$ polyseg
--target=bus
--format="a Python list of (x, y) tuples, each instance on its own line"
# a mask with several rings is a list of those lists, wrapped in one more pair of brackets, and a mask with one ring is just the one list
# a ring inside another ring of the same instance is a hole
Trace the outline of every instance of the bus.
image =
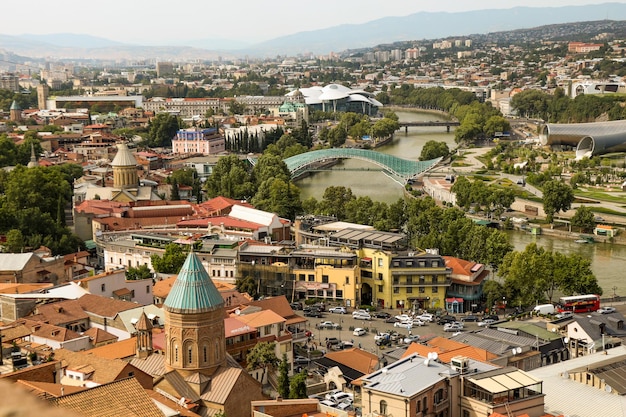
[(588, 295), (566, 296), (560, 298), (557, 308), (559, 312), (563, 312), (580, 313), (597, 311), (600, 307), (600, 296), (593, 294), (586, 294)]

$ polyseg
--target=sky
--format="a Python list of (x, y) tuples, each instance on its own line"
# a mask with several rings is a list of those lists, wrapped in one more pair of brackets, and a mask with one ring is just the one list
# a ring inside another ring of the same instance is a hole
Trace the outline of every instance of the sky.
[(48, 0), (28, 0), (28, 8), (15, 5), (21, 10), (8, 14), (0, 22), (0, 34), (10, 35), (64, 33), (86, 34), (126, 43), (150, 45), (176, 45), (181, 40), (212, 39), (225, 39), (241, 41), (251, 44), (299, 32), (322, 29), (344, 24), (359, 24), (390, 16), (404, 16), (419, 12), (454, 12), (490, 9), (506, 9), (518, 6), (537, 7), (600, 4), (617, 0), (436, 0), (316, 0), (309, 2), (266, 2), (258, 0), (239, 0), (223, 1), (201, 0), (109, 0), (100, 3), (88, 2), (70, 6), (64, 3), (52, 3)]

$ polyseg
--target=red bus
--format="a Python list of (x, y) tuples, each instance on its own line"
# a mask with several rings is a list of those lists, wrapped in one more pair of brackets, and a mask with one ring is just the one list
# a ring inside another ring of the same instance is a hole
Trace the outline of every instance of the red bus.
[(597, 311), (600, 307), (600, 295), (588, 294), (587, 295), (567, 296), (560, 298), (557, 308), (559, 312), (565, 312), (580, 313)]

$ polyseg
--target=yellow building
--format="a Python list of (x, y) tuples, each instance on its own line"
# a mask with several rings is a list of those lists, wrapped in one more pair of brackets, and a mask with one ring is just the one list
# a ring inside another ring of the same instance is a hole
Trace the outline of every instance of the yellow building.
[(416, 309), (426, 309), (443, 308), (447, 289), (451, 284), (450, 276), (451, 270), (446, 267), (443, 257), (438, 254), (419, 250), (398, 252), (364, 248), (359, 249), (361, 280), (361, 289), (360, 296), (362, 304), (371, 304), (381, 308)]

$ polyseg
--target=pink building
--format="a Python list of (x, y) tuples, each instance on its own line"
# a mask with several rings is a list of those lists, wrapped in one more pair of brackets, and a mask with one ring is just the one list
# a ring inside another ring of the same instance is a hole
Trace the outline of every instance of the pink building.
[(191, 154), (214, 155), (225, 151), (225, 140), (215, 128), (200, 129), (198, 128), (181, 129), (177, 132), (176, 136), (172, 141), (172, 149), (174, 154)]

